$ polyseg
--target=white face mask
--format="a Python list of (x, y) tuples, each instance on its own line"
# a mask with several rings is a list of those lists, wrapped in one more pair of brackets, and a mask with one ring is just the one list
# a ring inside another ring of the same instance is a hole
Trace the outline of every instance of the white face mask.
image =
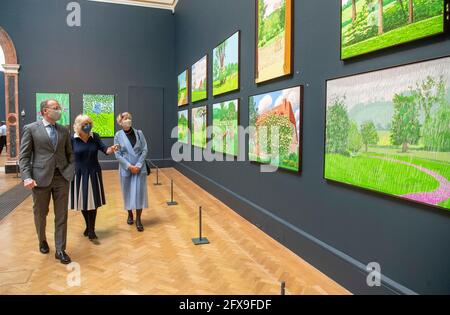
[(56, 121), (60, 120), (62, 113), (62, 111), (60, 110), (56, 110), (50, 109), (48, 115), (50, 118), (56, 122)]
[(122, 123), (123, 128), (127, 129), (131, 128), (132, 124), (132, 120), (126, 119), (128, 120), (124, 120)]

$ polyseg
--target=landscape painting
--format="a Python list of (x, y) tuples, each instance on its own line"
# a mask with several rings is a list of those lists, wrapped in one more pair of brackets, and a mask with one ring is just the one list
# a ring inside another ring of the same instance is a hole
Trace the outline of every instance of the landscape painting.
[(64, 126), (70, 126), (70, 94), (66, 93), (36, 93), (36, 120), (41, 122), (43, 118), (40, 109), (40, 105), (42, 101), (52, 99), (56, 100), (60, 104), (62, 112), (61, 119), (57, 123)]
[(256, 34), (257, 38), (256, 57), (256, 83), (260, 83), (288, 75), (292, 73), (292, 34), (293, 0), (256, 0), (257, 10), (257, 27)]
[(341, 59), (346, 59), (400, 44), (442, 33), (445, 31), (445, 0), (341, 0)]
[(188, 104), (189, 103), (188, 78), (188, 70), (186, 70), (178, 76), (178, 106), (183, 106)]
[[(249, 127), (253, 128), (254, 132), (250, 132), (249, 143), (249, 160), (264, 164), (271, 164), (281, 168), (296, 172), (300, 172), (300, 162), (301, 158), (300, 153), (301, 144), (302, 94), (302, 86), (291, 88), (259, 95), (250, 97), (249, 104)], [(278, 135), (278, 144), (272, 143), (274, 135)]]
[(191, 94), (192, 102), (197, 102), (202, 100), (207, 99), (207, 56), (204, 56), (203, 58), (192, 66), (192, 79)]
[(437, 59), (373, 72), (327, 81), (327, 89), (325, 178), (331, 180), (357, 186), (425, 204), (450, 210), (450, 57)]
[(240, 81), (239, 75), (240, 37), (240, 30), (233, 35), (218, 46), (213, 51), (213, 95), (215, 96), (238, 90)]
[(239, 99), (218, 103), (213, 105), (213, 146), (214, 151), (234, 156), (238, 156), (239, 135), (238, 131), (239, 119)]
[(183, 110), (178, 112), (178, 142), (186, 144), (189, 144), (189, 127), (188, 110)]
[(85, 94), (83, 97), (83, 114), (87, 115), (92, 119), (94, 127), (92, 131), (98, 133), (102, 137), (115, 137), (115, 95)]
[(207, 140), (207, 106), (201, 106), (203, 107), (193, 108), (192, 111), (192, 145), (198, 147), (202, 148), (206, 148)]

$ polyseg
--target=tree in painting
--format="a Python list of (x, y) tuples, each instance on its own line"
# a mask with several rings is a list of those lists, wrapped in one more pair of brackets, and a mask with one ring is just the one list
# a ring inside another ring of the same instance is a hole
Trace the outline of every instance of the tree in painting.
[(215, 104), (213, 106), (213, 150), (217, 152), (223, 153), (234, 156), (238, 156), (238, 149), (239, 137), (238, 129), (239, 105), (238, 100), (234, 100)]
[(188, 72), (187, 70), (178, 76), (178, 106), (180, 106), (187, 105), (189, 101), (188, 98), (189, 98), (188, 91)]
[(207, 138), (207, 109), (206, 105), (201, 107), (195, 108), (192, 109), (192, 145), (202, 148), (206, 148)]
[(237, 32), (232, 36), (214, 49), (213, 54), (213, 95), (215, 96), (233, 91), (239, 89), (239, 40), (240, 32)]
[(178, 140), (180, 143), (189, 144), (189, 135), (188, 114), (188, 110), (178, 111)]
[(327, 106), (325, 176), (328, 179), (350, 184), (450, 210), (450, 57), (328, 81), (327, 86)]
[(192, 66), (192, 81), (191, 94), (192, 102), (196, 102), (207, 98), (207, 56), (206, 56)]

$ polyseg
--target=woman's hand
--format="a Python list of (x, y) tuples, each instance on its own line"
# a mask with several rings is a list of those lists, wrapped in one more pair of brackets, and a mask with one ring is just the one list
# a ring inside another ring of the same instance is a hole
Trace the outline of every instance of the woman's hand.
[(129, 169), (132, 174), (139, 174), (140, 170), (141, 169), (135, 166), (131, 165), (130, 165), (128, 169)]
[(118, 145), (114, 145), (110, 147), (107, 150), (106, 154), (109, 155), (110, 155), (118, 151)]

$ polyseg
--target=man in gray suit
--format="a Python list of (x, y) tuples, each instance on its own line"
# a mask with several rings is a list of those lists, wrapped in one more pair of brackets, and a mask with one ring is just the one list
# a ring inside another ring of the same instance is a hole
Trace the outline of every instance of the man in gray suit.
[(49, 254), (49, 248), (46, 238), (46, 220), (49, 210), (50, 199), (53, 198), (55, 217), (55, 243), (56, 251), (55, 258), (64, 264), (69, 264), (72, 259), (65, 253), (67, 232), (68, 204), (69, 187), (74, 175), (74, 159), (71, 144), (70, 133), (68, 129), (55, 123), (61, 118), (61, 108), (57, 100), (46, 100), (41, 103), (40, 108), (43, 117), (43, 121), (33, 123), (24, 127), (20, 151), (20, 169), (25, 188), (32, 190), (34, 219), (39, 241), (40, 253)]

